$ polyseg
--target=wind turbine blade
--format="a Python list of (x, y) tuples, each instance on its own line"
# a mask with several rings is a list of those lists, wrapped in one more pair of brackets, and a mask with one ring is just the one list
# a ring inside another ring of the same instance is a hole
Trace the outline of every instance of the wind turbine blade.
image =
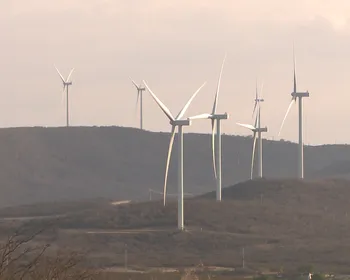
[(65, 92), (66, 85), (64, 84), (61, 96), (61, 103), (64, 104)]
[(170, 120), (174, 121), (175, 120), (169, 109), (164, 105), (152, 91), (148, 86), (146, 82), (143, 79), (143, 82), (145, 86), (153, 98), (161, 109), (167, 116)]
[(66, 82), (69, 82), (71, 76), (74, 71), (74, 68), (72, 68), (67, 78)]
[(139, 101), (140, 92), (138, 90), (137, 97), (135, 107), (135, 114), (136, 116), (137, 112)]
[(279, 131), (278, 136), (280, 136), (281, 131), (283, 127), (285, 121), (293, 104), (293, 103), (295, 100), (293, 97), (292, 99), (287, 110), (283, 120)]
[(258, 101), (256, 100), (254, 105), (253, 114), (252, 112), (252, 117), (254, 117), (254, 115), (257, 105)]
[(251, 130), (255, 130), (257, 128), (249, 124), (236, 123), (237, 125), (247, 128)]
[(295, 55), (294, 42), (293, 44), (293, 57), (294, 73), (294, 79), (293, 92), (295, 93), (297, 92), (297, 88), (296, 73), (296, 62)]
[(257, 137), (256, 136), (256, 132), (254, 132), (253, 148), (252, 152), (251, 167), (251, 180), (253, 177), (253, 171), (254, 165), (255, 153), (256, 141)]
[(213, 106), (212, 111), (213, 116), (216, 112), (218, 101), (219, 92), (221, 83), (221, 79), (224, 66), (225, 61), (227, 56), (227, 54), (225, 54), (221, 67), (220, 73), (217, 85), (216, 93)]
[(136, 88), (138, 91), (139, 89), (139, 87), (131, 77), (130, 78), (132, 82)]
[(191, 97), (180, 112), (179, 113), (176, 118), (176, 120), (178, 120), (182, 118), (182, 117), (185, 113), (191, 103), (200, 90), (205, 86), (206, 82), (204, 82), (200, 87)]
[(167, 184), (168, 170), (171, 156), (174, 139), (175, 133), (175, 126), (172, 126), (170, 142), (169, 141), (169, 146), (167, 158), (165, 174), (164, 184), (164, 188), (163, 193), (164, 197), (163, 198), (164, 204), (165, 206), (166, 200), (166, 194)]
[(254, 127), (257, 128), (258, 126), (258, 121), (259, 117), (260, 113), (259, 115), (260, 109), (260, 105), (259, 103), (258, 110), (258, 111), (256, 115)]
[(264, 86), (264, 83), (262, 82), (259, 95), (259, 98), (262, 98), (262, 94)]
[(195, 119), (207, 119), (211, 117), (213, 115), (209, 114), (203, 113), (205, 114), (202, 114), (190, 117), (188, 119), (192, 120)]
[(255, 100), (254, 108), (253, 110), (252, 117), (254, 117), (254, 114), (258, 104), (258, 101), (259, 97), (258, 93), (257, 78), (256, 81), (256, 85)]
[(214, 119), (213, 118), (211, 123), (212, 125), (212, 150), (213, 166), (215, 178), (217, 178), (216, 162), (215, 149), (215, 131), (216, 123)]
[(59, 71), (57, 67), (54, 65), (55, 68), (61, 79), (64, 84), (65, 82), (65, 81), (62, 75)]

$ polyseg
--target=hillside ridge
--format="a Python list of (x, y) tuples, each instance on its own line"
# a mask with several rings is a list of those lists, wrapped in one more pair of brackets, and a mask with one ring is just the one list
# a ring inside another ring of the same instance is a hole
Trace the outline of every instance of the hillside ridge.
[[(6, 206), (67, 200), (80, 200), (98, 198), (105, 198), (117, 200), (149, 200), (149, 188), (162, 193), (165, 164), (169, 138), (169, 133), (144, 131), (135, 128), (113, 127), (66, 127), (48, 128), (38, 127), (6, 128), (0, 129), (0, 177), (1, 181), (0, 192), (0, 206)], [(214, 190), (215, 184), (212, 166), (210, 134), (185, 133), (184, 138), (184, 191), (195, 195)], [(336, 166), (341, 161), (340, 167), (350, 163), (350, 148), (345, 145), (330, 146), (326, 145), (317, 147), (305, 146), (305, 178), (316, 178), (340, 176), (348, 179), (349, 173)], [(222, 158), (223, 186), (228, 186), (248, 179), (250, 174), (250, 161), (252, 142), (250, 137), (222, 135)], [(264, 140), (264, 175), (268, 178), (293, 178), (296, 174), (297, 146), (289, 142)], [(176, 168), (177, 154), (173, 153), (169, 171), (168, 186), (169, 193), (177, 193), (177, 175)]]

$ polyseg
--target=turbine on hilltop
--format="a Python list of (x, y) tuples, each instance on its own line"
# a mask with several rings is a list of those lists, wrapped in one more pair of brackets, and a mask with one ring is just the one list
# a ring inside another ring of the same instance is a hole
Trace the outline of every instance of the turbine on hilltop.
[(143, 127), (143, 91), (147, 90), (140, 84), (141, 85), (137, 85), (131, 78), (131, 80), (133, 84), (136, 88), (137, 89), (137, 93), (136, 108), (137, 108), (139, 100), (140, 102), (140, 128), (142, 131)]
[[(213, 165), (214, 173), (216, 181), (216, 197), (217, 201), (221, 201), (222, 181), (222, 177), (221, 162), (222, 164), (221, 155), (222, 151), (221, 144), (221, 120), (225, 120), (229, 117), (227, 113), (221, 114), (217, 114), (216, 111), (218, 103), (219, 92), (221, 83), (221, 79), (224, 65), (226, 58), (226, 54), (222, 63), (221, 69), (218, 80), (215, 98), (211, 114), (203, 114), (191, 117), (189, 119), (211, 119), (212, 133), (212, 147)], [(216, 136), (215, 133), (215, 126), (216, 128)]]
[(299, 116), (299, 135), (298, 156), (298, 178), (303, 180), (304, 176), (304, 167), (303, 146), (304, 146), (303, 141), (303, 107), (302, 98), (305, 97), (309, 97), (309, 93), (308, 91), (304, 92), (298, 92), (297, 89), (296, 70), (296, 66), (294, 50), (294, 45), (293, 47), (293, 58), (294, 70), (293, 87), (293, 91), (291, 94), (292, 98), (286, 113), (282, 122), (280, 130), (278, 136), (280, 135), (282, 129), (287, 116), (293, 104), (296, 103), (296, 102), (298, 98)]
[(143, 81), (145, 86), (152, 97), (164, 113), (168, 118), (172, 127), (171, 130), (171, 136), (169, 146), (167, 159), (166, 164), (164, 184), (164, 190), (163, 192), (164, 206), (166, 201), (167, 179), (168, 175), (168, 171), (172, 150), (175, 134), (175, 130), (177, 126), (178, 132), (177, 136), (178, 146), (178, 229), (183, 231), (184, 227), (184, 218), (183, 195), (184, 197), (183, 188), (183, 126), (189, 126), (191, 123), (190, 119), (182, 119), (191, 102), (206, 83), (203, 84), (192, 96), (175, 118), (170, 111), (158, 98), (152, 91), (149, 87), (145, 81)]
[(63, 83), (62, 100), (63, 102), (64, 97), (64, 93), (66, 89), (66, 126), (69, 127), (69, 86), (73, 85), (72, 84), (72, 82), (70, 80), (72, 74), (74, 70), (74, 68), (72, 68), (67, 78), (65, 80), (62, 75), (59, 71), (55, 65), (55, 67)]
[(253, 112), (253, 118), (256, 111), (255, 123), (253, 127), (253, 125), (237, 123), (239, 125), (246, 128), (250, 129), (253, 133), (253, 146), (252, 150), (251, 167), (251, 174), (250, 178), (253, 179), (254, 162), (255, 158), (255, 154), (257, 135), (258, 133), (258, 177), (262, 179), (263, 173), (263, 160), (262, 137), (261, 133), (263, 132), (267, 132), (267, 127), (261, 127), (261, 102), (265, 102), (264, 101), (261, 97), (263, 85), (261, 88), (260, 94), (258, 93), (257, 84), (256, 82), (256, 94), (254, 107)]

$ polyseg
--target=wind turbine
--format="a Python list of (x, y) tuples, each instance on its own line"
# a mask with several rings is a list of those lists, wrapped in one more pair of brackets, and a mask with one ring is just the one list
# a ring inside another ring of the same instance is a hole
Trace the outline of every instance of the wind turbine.
[[(222, 74), (224, 65), (226, 58), (226, 54), (222, 63), (221, 69), (218, 80), (215, 98), (211, 114), (203, 114), (191, 117), (189, 119), (211, 119), (212, 133), (212, 147), (213, 165), (214, 173), (216, 181), (216, 200), (221, 201), (222, 180), (222, 176), (221, 163), (222, 163), (221, 156), (222, 151), (221, 144), (221, 120), (225, 120), (229, 118), (229, 116), (227, 113), (221, 114), (217, 114), (216, 112), (221, 81)], [(216, 128), (216, 134), (215, 131), (215, 126)]]
[(66, 88), (66, 126), (69, 127), (69, 94), (68, 96), (69, 90), (69, 86), (71, 86), (73, 82), (69, 81), (72, 74), (74, 70), (74, 68), (72, 68), (67, 78), (68, 79), (64, 79), (62, 75), (59, 71), (55, 65), (55, 67), (63, 83), (62, 99), (63, 101), (63, 95)]
[(298, 98), (299, 116), (299, 135), (298, 156), (298, 178), (303, 180), (304, 176), (304, 168), (303, 163), (304, 165), (303, 150), (303, 107), (302, 98), (305, 97), (309, 97), (309, 93), (308, 91), (304, 92), (298, 92), (297, 89), (296, 70), (296, 66), (294, 50), (294, 45), (293, 48), (293, 53), (294, 75), (294, 80), (293, 91), (291, 94), (292, 98), (286, 113), (282, 122), (280, 130), (278, 136), (280, 135), (282, 129), (287, 116), (292, 106), (296, 101)]
[(268, 132), (267, 127), (261, 127), (261, 102), (264, 102), (264, 99), (261, 98), (262, 89), (263, 85), (261, 88), (260, 94), (258, 94), (257, 83), (256, 86), (256, 92), (255, 103), (253, 111), (253, 117), (256, 110), (255, 124), (253, 125), (237, 123), (239, 125), (246, 128), (250, 129), (253, 133), (253, 147), (252, 151), (251, 168), (251, 179), (253, 179), (254, 162), (255, 156), (255, 151), (256, 145), (257, 135), (258, 133), (258, 178), (262, 178), (263, 174), (263, 170), (262, 145), (262, 140), (261, 133), (264, 132)]
[(147, 90), (140, 84), (141, 85), (137, 85), (131, 78), (132, 83), (133, 83), (137, 90), (137, 93), (136, 108), (140, 99), (140, 128), (142, 131), (143, 127), (143, 101), (142, 103), (143, 91)]
[(170, 111), (158, 98), (152, 91), (149, 87), (145, 81), (143, 81), (145, 86), (153, 98), (160, 108), (168, 118), (172, 127), (171, 130), (171, 136), (169, 146), (167, 159), (166, 164), (164, 184), (164, 190), (163, 192), (164, 206), (166, 201), (166, 196), (168, 171), (172, 150), (175, 134), (175, 130), (177, 126), (178, 131), (177, 135), (178, 147), (178, 229), (183, 231), (184, 227), (184, 218), (183, 195), (184, 197), (183, 188), (183, 126), (189, 126), (191, 123), (190, 119), (182, 119), (191, 102), (202, 88), (204, 87), (205, 83), (194, 93), (176, 117), (173, 116)]

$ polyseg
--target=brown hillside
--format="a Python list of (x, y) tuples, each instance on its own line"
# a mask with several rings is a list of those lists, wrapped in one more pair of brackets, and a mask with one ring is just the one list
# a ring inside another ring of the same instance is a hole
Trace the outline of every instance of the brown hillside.
[[(149, 187), (160, 192), (162, 188), (166, 156), (170, 134), (141, 131), (137, 129), (116, 127), (91, 127), (45, 128), (35, 127), (33, 128), (12, 128), (0, 129), (0, 177), (1, 181), (0, 192), (0, 205), (5, 206), (67, 200), (84, 200), (98, 197), (119, 200), (147, 200)], [(213, 190), (215, 185), (211, 161), (210, 136), (202, 134), (185, 134), (185, 192), (196, 194), (200, 194)], [(228, 186), (247, 179), (250, 174), (250, 159), (252, 142), (252, 138), (223, 135), (223, 185)], [(283, 178), (294, 177), (296, 173), (296, 145), (288, 142), (264, 141), (264, 171), (267, 178)], [(321, 178), (320, 170), (335, 163), (350, 159), (350, 148), (346, 146), (305, 147), (305, 173), (307, 177)], [(176, 193), (176, 152), (174, 152), (170, 167), (169, 176), (169, 193)], [(329, 172), (327, 176), (338, 175), (340, 166)]]
[[(127, 243), (130, 265), (139, 266), (186, 266), (202, 262), (207, 265), (237, 267), (241, 266), (241, 250), (245, 248), (247, 266), (254, 269), (277, 269), (281, 266), (292, 268), (307, 264), (313, 264), (320, 271), (349, 272), (350, 258), (350, 220), (348, 199), (350, 195), (349, 181), (333, 179), (320, 181), (270, 180), (248, 181), (225, 189), (223, 193), (224, 200), (219, 203), (214, 200), (212, 194), (185, 200), (185, 216), (186, 232), (176, 232), (176, 201), (171, 201), (164, 207), (161, 201), (134, 203), (117, 206), (106, 204), (98, 208), (81, 210), (60, 218), (55, 222), (56, 233), (50, 240), (61, 247), (67, 246), (71, 248), (89, 250), (88, 256), (93, 263), (103, 266), (123, 266), (125, 245)], [(25, 223), (25, 228), (37, 228), (44, 227), (46, 222), (41, 219)]]

